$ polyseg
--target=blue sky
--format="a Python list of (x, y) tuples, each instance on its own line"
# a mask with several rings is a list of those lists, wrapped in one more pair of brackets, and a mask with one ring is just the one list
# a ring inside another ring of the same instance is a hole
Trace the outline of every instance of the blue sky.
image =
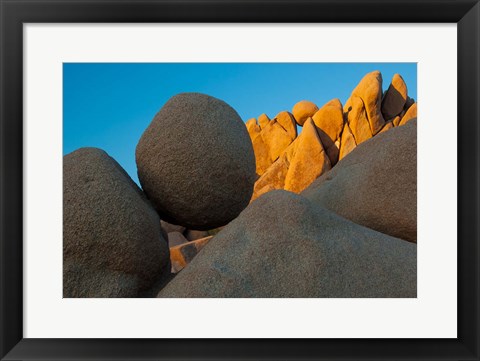
[(244, 121), (264, 113), (271, 117), (283, 110), (291, 110), (295, 103), (304, 99), (312, 101), (320, 107), (332, 98), (339, 98), (344, 105), (351, 92), (365, 74), (374, 70), (381, 70), (383, 77), (383, 89), (387, 89), (393, 74), (398, 73), (402, 75), (407, 84), (409, 95), (417, 101), (417, 63), (171, 63), (64, 63), (63, 70), (63, 153), (67, 154), (81, 147), (98, 147), (106, 151), (121, 164), (138, 184), (135, 161), (135, 147), (141, 135), (157, 112), (170, 97), (181, 92), (200, 92), (222, 99), (234, 108)]

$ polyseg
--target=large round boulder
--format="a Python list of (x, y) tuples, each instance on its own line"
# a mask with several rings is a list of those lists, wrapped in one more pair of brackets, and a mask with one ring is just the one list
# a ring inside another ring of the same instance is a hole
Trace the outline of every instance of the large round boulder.
[(225, 225), (237, 216), (248, 204), (251, 197), (256, 176), (255, 169), (255, 158), (251, 141), (245, 125), (235, 110), (223, 101), (204, 94), (194, 93), (182, 93), (171, 98), (156, 115), (141, 137), (136, 149), (136, 159), (139, 179), (145, 192), (163, 219), (171, 223), (181, 225), (191, 229), (206, 230)]
[(164, 272), (169, 272), (169, 253), (167, 241), (162, 236), (159, 218), (152, 206), (138, 187), (116, 161), (103, 151), (95, 148), (82, 148), (65, 156), (63, 166), (63, 195), (64, 199), (63, 214), (63, 253), (64, 257), (63, 280), (64, 297), (136, 297), (151, 286)]

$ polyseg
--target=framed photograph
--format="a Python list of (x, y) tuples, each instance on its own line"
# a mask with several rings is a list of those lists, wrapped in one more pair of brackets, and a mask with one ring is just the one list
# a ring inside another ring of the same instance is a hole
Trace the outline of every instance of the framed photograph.
[(479, 129), (480, 4), (476, 1), (266, 1), (92, 1), (1, 0), (0, 192), (1, 218), (0, 360), (318, 359), (413, 359), (479, 360)]

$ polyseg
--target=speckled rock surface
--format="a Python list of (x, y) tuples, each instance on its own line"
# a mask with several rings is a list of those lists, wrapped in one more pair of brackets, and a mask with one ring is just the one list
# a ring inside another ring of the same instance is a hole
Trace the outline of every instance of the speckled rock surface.
[(168, 244), (170, 248), (178, 246), (185, 243), (188, 243), (188, 241), (185, 236), (182, 233), (176, 231), (168, 233)]
[(251, 141), (245, 125), (234, 109), (221, 100), (200, 93), (182, 93), (171, 98), (156, 115), (141, 137), (136, 149), (136, 158), (139, 179), (145, 192), (154, 204), (162, 219), (170, 223), (181, 225), (191, 229), (205, 230), (221, 226), (235, 218), (247, 205), (251, 197), (256, 176), (255, 171), (255, 158)]
[(349, 221), (299, 195), (284, 191), (272, 191), (256, 200), (208, 243), (183, 271), (159, 293), (158, 297), (416, 297), (416, 244), (411, 243), (379, 233)]
[(63, 219), (63, 252), (64, 260), (63, 283), (63, 294), (64, 298), (77, 297), (137, 297), (139, 293), (149, 288), (162, 272), (169, 272), (169, 254), (167, 242), (161, 234), (160, 219), (142, 192), (115, 160), (102, 150), (94, 148), (82, 148), (65, 156), (63, 167), (63, 194), (64, 198)]
[(186, 228), (182, 226), (171, 224), (162, 220), (161, 221), (161, 226), (164, 231), (168, 234), (168, 233), (175, 232), (183, 233), (184, 232)]
[(311, 184), (302, 194), (316, 203), (354, 222), (392, 236), (413, 242), (417, 240), (417, 129), (416, 120), (411, 120), (405, 126), (392, 128), (359, 145), (330, 171), (324, 174)]

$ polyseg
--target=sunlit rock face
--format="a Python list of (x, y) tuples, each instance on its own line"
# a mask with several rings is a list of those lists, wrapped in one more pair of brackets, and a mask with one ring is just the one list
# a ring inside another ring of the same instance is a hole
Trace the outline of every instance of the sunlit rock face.
[(336, 164), (339, 156), (340, 138), (344, 125), (343, 112), (343, 108), (339, 99), (333, 99), (327, 103), (313, 115), (313, 121), (316, 125), (318, 134), (327, 153), (332, 166)]
[[(254, 117), (246, 122), (246, 127), (253, 144), (255, 154), (257, 179), (251, 201), (268, 192), (277, 189), (282, 189), (299, 193), (309, 186), (314, 180), (336, 166), (337, 162), (353, 152), (358, 145), (392, 129), (405, 124), (417, 117), (417, 105), (414, 100), (408, 96), (407, 85), (400, 74), (394, 74), (388, 89), (382, 92), (382, 74), (378, 71), (373, 71), (362, 78), (344, 104), (336, 97), (318, 108), (316, 104), (308, 100), (298, 101), (290, 112), (281, 112), (273, 119), (267, 122), (268, 116), (262, 113), (263, 126)], [(291, 127), (295, 123), (303, 127), (299, 137)], [(310, 133), (308, 145), (299, 146), (300, 143), (304, 144), (308, 134)], [(313, 121), (314, 127), (310, 127), (309, 121)]]
[(293, 115), (295, 118), (298, 125), (303, 126), (307, 119), (313, 116), (319, 109), (316, 104), (310, 101), (306, 100), (303, 100), (295, 104), (292, 110)]

